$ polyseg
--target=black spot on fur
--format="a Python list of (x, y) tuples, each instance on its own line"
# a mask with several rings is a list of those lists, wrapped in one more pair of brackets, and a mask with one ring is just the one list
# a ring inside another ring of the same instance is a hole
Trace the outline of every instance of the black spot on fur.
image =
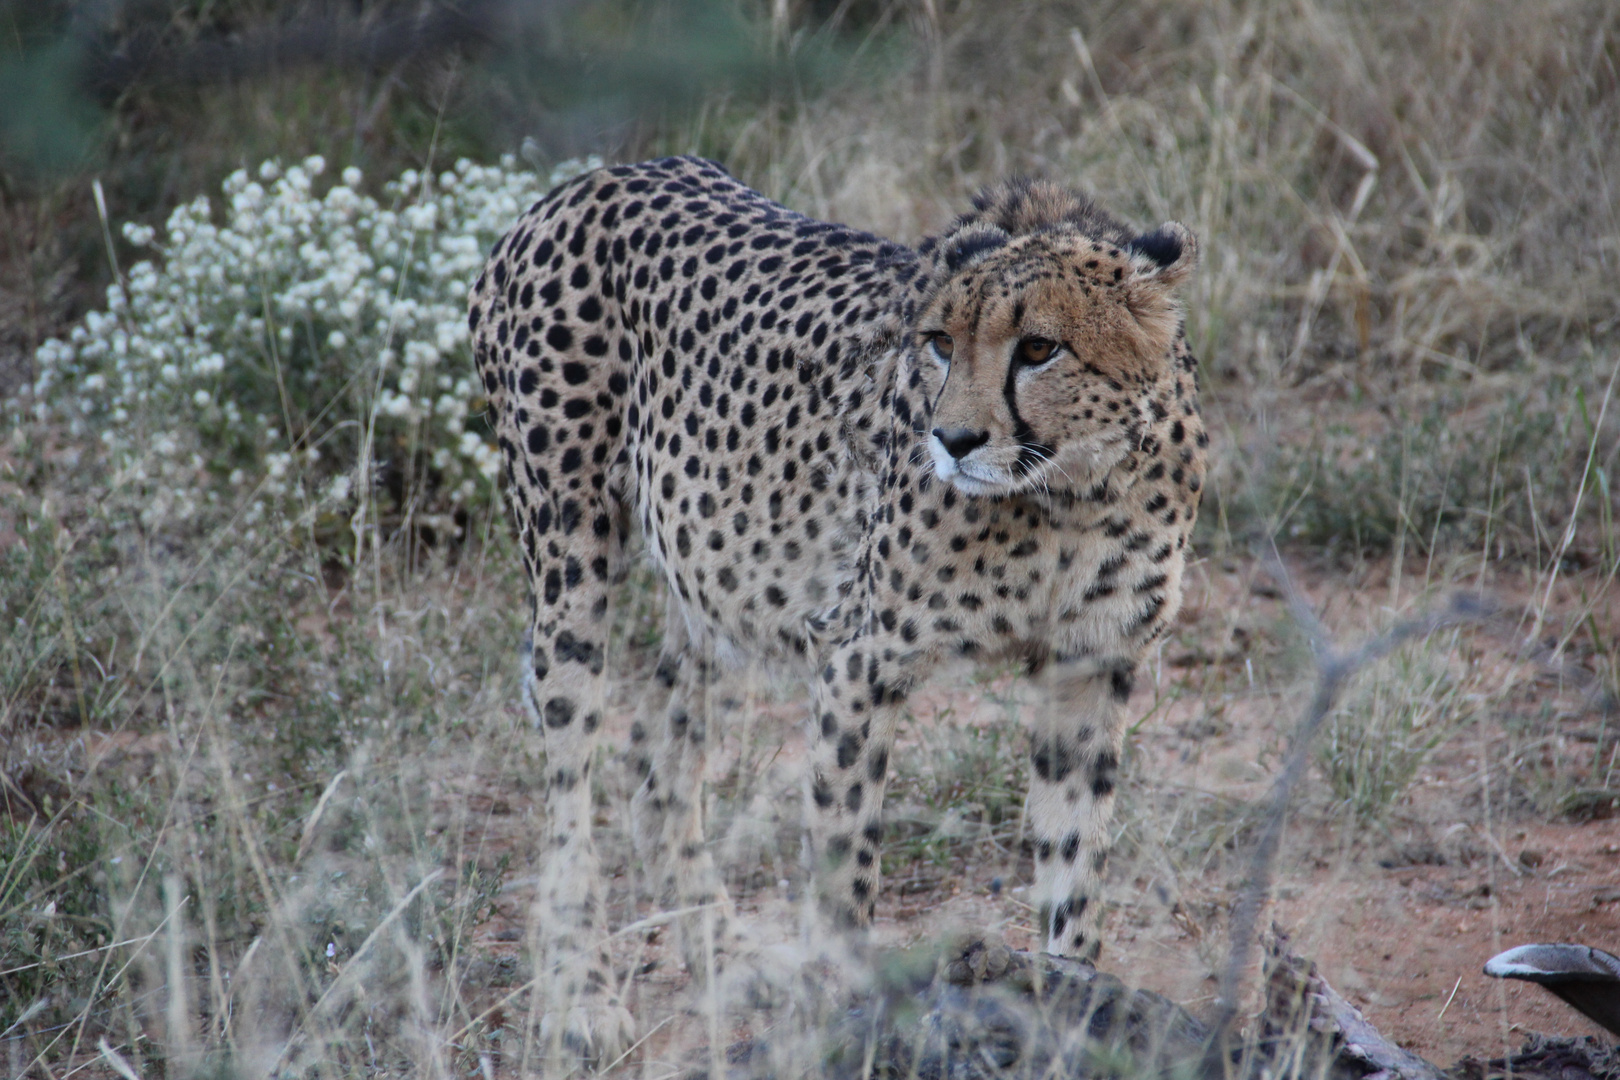
[(1004, 246), (1010, 238), (1005, 232), (992, 227), (975, 229), (953, 243), (946, 249), (944, 257), (946, 264), (950, 271), (955, 272), (972, 260), (977, 256)]
[(1123, 667), (1117, 667), (1110, 673), (1110, 681), (1111, 693), (1115, 700), (1121, 703), (1128, 701), (1134, 686), (1134, 673), (1131, 669)]
[(1060, 739), (1050, 738), (1038, 740), (1032, 750), (1031, 759), (1033, 768), (1040, 779), (1053, 783), (1059, 783), (1068, 776), (1079, 763), (1073, 749)]
[(543, 715), (546, 726), (555, 729), (565, 727), (572, 721), (575, 709), (573, 702), (563, 697), (554, 697), (546, 702), (543, 711)]

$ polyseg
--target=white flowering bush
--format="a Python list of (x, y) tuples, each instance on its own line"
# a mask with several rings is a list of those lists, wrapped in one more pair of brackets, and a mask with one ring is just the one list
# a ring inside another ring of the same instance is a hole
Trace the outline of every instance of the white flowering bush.
[[(470, 357), (465, 298), (493, 243), (544, 190), (540, 178), (508, 158), (496, 167), (463, 161), (437, 175), (409, 170), (384, 186), (381, 200), (363, 193), (361, 172), (351, 167), (321, 193), (324, 160), (312, 156), (289, 168), (272, 161), (227, 177), (221, 215), (206, 196), (175, 208), (162, 230), (127, 224), (122, 233), (132, 245), (155, 252), (108, 288), (106, 310), (89, 313), (64, 340), (49, 340), (38, 351), (33, 415), (100, 444), (111, 471), (108, 488), (150, 528), (181, 526), (226, 509), (249, 531), (334, 510), (371, 492), (381, 513), (442, 514), (489, 498), (500, 463), (483, 427), (470, 419), (483, 392)], [(552, 185), (600, 163), (573, 161), (552, 171)]]

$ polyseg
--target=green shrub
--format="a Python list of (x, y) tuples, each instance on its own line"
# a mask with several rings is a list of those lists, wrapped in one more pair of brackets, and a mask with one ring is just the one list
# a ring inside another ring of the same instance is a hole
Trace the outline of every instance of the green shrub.
[(1469, 403), (1449, 394), (1413, 406), (1396, 405), (1382, 428), (1369, 435), (1352, 424), (1324, 424), (1305, 440), (1288, 442), (1233, 463), (1240, 478), (1224, 508), (1217, 497), (1206, 504), (1203, 527), (1212, 528), (1224, 509), (1228, 521), (1252, 524), (1299, 544), (1356, 554), (1378, 554), (1405, 545), (1416, 552), (1481, 550), (1491, 558), (1561, 555), (1612, 565), (1615, 556), (1611, 524), (1617, 502), (1611, 479), (1620, 457), (1620, 411), (1605, 397), (1606, 372), (1597, 363), (1582, 373), (1542, 372), (1521, 391)]
[(1356, 815), (1374, 821), (1405, 794), (1432, 753), (1474, 719), (1477, 711), (1465, 681), (1447, 667), (1444, 655), (1417, 644), (1400, 651), (1368, 673), (1329, 718), (1317, 751), (1317, 761), (1338, 801)]

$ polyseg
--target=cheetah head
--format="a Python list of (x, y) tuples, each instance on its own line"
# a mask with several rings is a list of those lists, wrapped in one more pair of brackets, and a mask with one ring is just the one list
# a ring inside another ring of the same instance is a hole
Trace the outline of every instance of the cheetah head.
[(1173, 349), (1182, 321), (1176, 291), (1197, 265), (1194, 234), (1177, 222), (1138, 236), (1065, 187), (1025, 183), (980, 196), (981, 215), (964, 220), (935, 247), (937, 285), (912, 320), (913, 363), (933, 402), (923, 431), (937, 476), (968, 495), (996, 496), (1045, 491), (1084, 491), (1122, 459), (1154, 420), (1155, 403), (1175, 386)]

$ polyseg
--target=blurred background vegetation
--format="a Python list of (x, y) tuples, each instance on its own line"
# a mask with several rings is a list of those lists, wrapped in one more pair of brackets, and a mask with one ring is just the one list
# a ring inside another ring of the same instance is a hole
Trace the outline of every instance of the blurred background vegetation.
[[(1181, 219), (1200, 235), (1206, 260), (1187, 298), (1217, 457), (1197, 540), (1202, 557), (1244, 561), (1258, 539), (1359, 588), (1386, 590), (1392, 612), (1442, 586), (1510, 586), (1525, 608), (1520, 633), (1601, 694), (1614, 694), (1620, 390), (1620, 7), (1606, 0), (1214, 0), (285, 0), (0, 0), (0, 482), (0, 1026), (11, 1061), (65, 1061), (106, 1037), (152, 1066), (250, 1058), (222, 971), (246, 963), (255, 941), (287, 963), (259, 976), (265, 1045), (302, 1033), (299, 1069), (366, 1072), (371, 1036), (418, 1062), (425, 1031), (467, 1030), (467, 1014), (410, 990), (416, 1032), (376, 1012), (322, 1011), (342, 959), (386, 925), (403, 936), (366, 954), (377, 972), (460, 970), (469, 929), (489, 916), (504, 868), (460, 847), (441, 798), (446, 776), (482, 771), (530, 795), (538, 745), (511, 716), (524, 589), (496, 500), (474, 505), (451, 532), (423, 530), (402, 495), (369, 549), (319, 525), (246, 549), (228, 511), (181, 533), (146, 530), (116, 515), (97, 438), (31, 419), (38, 347), (77, 326), (139, 257), (121, 225), (161, 226), (175, 207), (266, 161), (324, 157), (328, 181), (353, 165), (379, 197), (385, 181), (508, 156), (544, 177), (565, 160), (702, 153), (794, 209), (912, 241), (947, 222), (979, 186), (1013, 173), (1040, 173), (1084, 185), (1138, 225)], [(1364, 817), (1388, 813), (1447, 736), (1524, 691), (1463, 699), (1447, 667), (1414, 660), (1345, 708), (1320, 766), (1336, 797)], [(1013, 843), (1020, 763), (1012, 741), (965, 735), (955, 749), (921, 752), (909, 857), (938, 863), (975, 836)], [(1570, 751), (1551, 708), (1520, 710), (1490, 759), (1526, 814), (1601, 813), (1620, 796), (1612, 721)], [(619, 649), (628, 676), (656, 644), (657, 584), (640, 577), (629, 586)], [(971, 828), (929, 832), (965, 789), (978, 802)], [(199, 981), (181, 1007), (158, 992), (182, 967)], [(411, 889), (435, 865), (452, 870), (425, 894)], [(182, 919), (176, 897), (203, 898)]]
[[(1556, 17), (1495, 0), (1440, 5), (1044, 3), (1008, 6), (937, 0), (468, 0), (464, 2), (201, 0), (8, 1), (0, 11), (0, 81), (8, 106), (0, 120), (0, 392), (15, 393), (31, 381), (33, 349), (97, 303), (113, 269), (89, 181), (100, 181), (110, 221), (158, 224), (176, 203), (216, 188), (230, 170), (315, 154), (375, 178), (518, 152), (537, 168), (589, 153), (620, 161), (671, 151), (705, 153), (791, 206), (911, 240), (942, 221), (974, 187), (1011, 171), (1077, 179), (1138, 221), (1184, 218), (1205, 237), (1210, 256), (1189, 316), (1222, 423), (1263, 418), (1284, 456), (1223, 457), (1229, 472), (1212, 490), (1216, 522), (1239, 514), (1345, 551), (1386, 550), (1409, 535), (1426, 549), (1443, 534), (1524, 552), (1555, 547), (1527, 489), (1555, 483), (1548, 504), (1612, 468), (1612, 456), (1585, 462), (1576, 445), (1594, 436), (1607, 364), (1594, 350), (1613, 337), (1620, 301), (1610, 283), (1616, 240), (1615, 156), (1620, 141), (1614, 10), (1604, 3), (1557, 0)], [(1302, 400), (1348, 405), (1290, 432)], [(1506, 455), (1508, 469), (1457, 468)], [(1561, 406), (1586, 393), (1584, 421)]]
[(319, 154), (339, 169), (353, 164), (373, 176), (393, 176), (406, 166), (448, 165), (463, 156), (489, 162), (531, 140), (532, 158), (553, 162), (591, 152), (622, 156), (665, 142), (705, 108), (733, 101), (775, 110), (851, 72), (846, 13), (827, 11), (789, 23), (727, 0), (672, 3), (643, 0), (470, 0), (464, 3), (385, 0), (204, 0), (172, 3), (167, 0), (7, 0), (0, 8), (0, 94), (7, 103), (0, 124), (6, 254), (7, 355), (0, 363), (0, 389), (10, 391), (27, 378), (31, 349), (95, 300), (110, 271), (88, 182), (100, 179), (112, 219), (158, 222), (176, 203), (211, 190), (234, 168)]

